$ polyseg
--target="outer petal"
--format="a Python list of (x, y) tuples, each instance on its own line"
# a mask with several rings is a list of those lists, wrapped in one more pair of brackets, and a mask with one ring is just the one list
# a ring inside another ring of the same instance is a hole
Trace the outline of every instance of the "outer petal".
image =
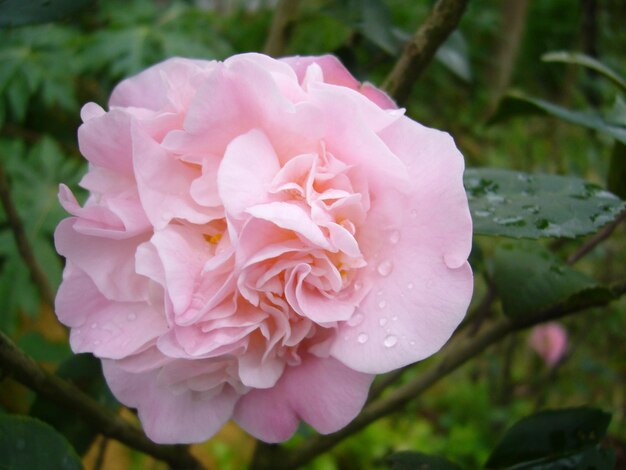
[(55, 243), (58, 253), (65, 257), (86, 273), (104, 296), (112, 300), (125, 301), (139, 301), (147, 299), (148, 281), (145, 277), (137, 275), (135, 265), (135, 252), (139, 244), (144, 243), (146, 236), (140, 236), (119, 240), (93, 236), (88, 236), (77, 232), (73, 227), (77, 219), (73, 217), (62, 220), (55, 231)]
[(239, 401), (235, 410), (235, 420), (252, 435), (266, 442), (280, 442), (288, 439), (295, 432), (299, 419), (304, 420), (322, 434), (332, 433), (340, 429), (350, 422), (360, 411), (365, 402), (373, 376), (360, 373), (346, 367), (332, 358), (318, 358), (314, 356), (306, 356), (300, 365), (287, 368), (281, 378), (273, 388), (252, 390)]
[(219, 394), (196, 392), (186, 387), (173, 387), (158, 382), (158, 370), (141, 373), (130, 373), (118, 366), (115, 361), (103, 360), (103, 371), (109, 386), (117, 398), (124, 404), (138, 409), (139, 418), (148, 437), (155, 442), (160, 444), (177, 443), (191, 443), (205, 441), (218, 431), (230, 418), (239, 395), (233, 388), (226, 384)]
[(462, 181), (463, 160), (449, 136), (403, 119), (402, 124), (383, 133), (392, 150), (406, 162), (415, 187), (408, 197), (391, 188), (377, 192), (360, 237), (361, 247), (369, 264), (363, 276), (372, 282), (373, 289), (354, 312), (363, 315), (363, 322), (356, 325), (342, 324), (330, 354), (350, 367), (367, 373), (382, 373), (428, 357), (442, 347), (463, 318), (471, 298), (473, 283), (471, 270), (466, 261), (471, 247), (471, 220)]
[(98, 291), (95, 285), (85, 273), (69, 264), (64, 271), (64, 281), (61, 285), (55, 303), (55, 309), (60, 321), (71, 327), (70, 343), (75, 353), (91, 352), (100, 357), (116, 359), (133, 354), (150, 342), (167, 331), (164, 313), (144, 302), (114, 302), (107, 299)]

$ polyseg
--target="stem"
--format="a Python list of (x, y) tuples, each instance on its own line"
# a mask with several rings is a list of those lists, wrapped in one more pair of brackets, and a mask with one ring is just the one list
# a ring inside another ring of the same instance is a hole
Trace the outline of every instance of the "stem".
[(148, 439), (139, 429), (117, 416), (112, 415), (92, 398), (73, 385), (44, 370), (31, 358), (22, 352), (7, 336), (0, 332), (0, 365), (2, 369), (22, 384), (79, 416), (92, 428), (103, 435), (117, 440), (128, 446), (150, 455), (157, 459), (167, 462), (173, 469), (200, 469), (204, 467), (188, 452), (187, 446), (158, 445)]
[(482, 352), (489, 346), (500, 341), (512, 333), (549, 321), (585, 310), (589, 308), (603, 306), (620, 297), (626, 293), (626, 281), (612, 287), (613, 297), (606, 299), (585, 299), (576, 305), (561, 303), (529, 317), (513, 318), (504, 318), (495, 322), (476, 336), (464, 338), (456, 347), (445, 348), (450, 350), (430, 368), (411, 381), (401, 386), (382, 399), (378, 399), (366, 406), (357, 418), (341, 430), (333, 434), (315, 437), (289, 452), (282, 451), (282, 455), (274, 455), (272, 466), (252, 466), (256, 469), (270, 468), (274, 470), (294, 469), (309, 462), (319, 455), (335, 446), (346, 438), (358, 432), (373, 422), (382, 417), (399, 410), (437, 382)]
[(626, 218), (626, 208), (618, 216), (614, 221), (607, 225), (601, 230), (595, 234), (584, 243), (566, 259), (568, 264), (573, 264), (590, 252), (599, 244), (610, 236), (613, 232)]
[(300, 4), (301, 0), (279, 0), (275, 10), (265, 46), (264, 47), (264, 53), (268, 55), (276, 57), (284, 54), (296, 17)]
[(406, 45), (401, 55), (383, 84), (383, 88), (400, 104), (406, 102), (410, 94), (413, 85), (433, 58), (437, 49), (457, 27), (469, 0), (437, 0), (429, 16)]
[(37, 287), (42, 298), (45, 303), (54, 309), (54, 294), (47, 278), (40, 266), (29, 243), (24, 227), (17, 211), (13, 203), (7, 178), (2, 164), (0, 161), (0, 200), (10, 226), (19, 252), (30, 273), (31, 278)]

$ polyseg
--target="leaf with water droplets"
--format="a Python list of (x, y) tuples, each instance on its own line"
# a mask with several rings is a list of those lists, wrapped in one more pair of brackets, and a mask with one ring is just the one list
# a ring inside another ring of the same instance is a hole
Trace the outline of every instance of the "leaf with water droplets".
[(45, 469), (78, 470), (83, 468), (79, 458), (74, 450), (64, 437), (47, 424), (31, 417), (0, 414), (0, 467), (4, 470)]
[(574, 177), (543, 174), (531, 174), (509, 170), (488, 168), (466, 170), (464, 180), (474, 224), (474, 233), (479, 235), (498, 236), (517, 238), (544, 238), (563, 237), (572, 238), (592, 233), (604, 225), (614, 220), (626, 204), (613, 194), (596, 185)]
[(495, 250), (490, 272), (494, 284), (502, 300), (503, 309), (505, 314), (512, 317), (528, 316), (561, 302), (581, 302), (591, 298), (612, 298), (611, 291), (595, 280), (567, 265), (539, 243), (528, 241), (508, 242), (500, 244)]

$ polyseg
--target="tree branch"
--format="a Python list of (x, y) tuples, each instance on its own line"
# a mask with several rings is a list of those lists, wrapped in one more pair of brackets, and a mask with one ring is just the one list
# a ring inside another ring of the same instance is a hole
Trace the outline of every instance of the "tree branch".
[(22, 384), (79, 416), (96, 431), (106, 436), (117, 440), (131, 447), (168, 463), (173, 469), (190, 470), (203, 468), (199, 462), (189, 453), (186, 446), (158, 445), (148, 439), (139, 429), (100, 406), (97, 401), (84, 393), (78, 388), (41, 368), (34, 360), (22, 352), (7, 336), (0, 332), (0, 368)]
[(402, 54), (383, 84), (383, 88), (400, 104), (405, 102), (408, 98), (413, 85), (430, 62), (434, 56), (436, 51), (439, 47), (457, 27), (469, 0), (437, 0), (436, 4), (428, 17), (405, 47)]
[[(439, 355), (440, 359), (430, 368), (411, 381), (399, 387), (385, 397), (367, 405), (355, 420), (338, 432), (328, 435), (315, 437), (288, 452), (282, 451), (279, 456), (276, 448), (271, 448), (274, 454), (272, 470), (294, 469), (305, 464), (336, 445), (344, 439), (356, 433), (378, 419), (400, 409), (447, 375), (481, 353), (489, 346), (501, 340), (514, 332), (591, 308), (604, 306), (626, 293), (626, 281), (612, 287), (613, 297), (602, 299), (594, 298), (586, 299), (575, 305), (561, 303), (531, 316), (512, 319), (505, 318), (495, 322), (476, 336), (466, 338), (456, 346), (447, 347), (448, 352)], [(258, 465), (254, 469), (271, 468)]]
[(25, 230), (19, 215), (13, 203), (7, 178), (2, 164), (0, 161), (0, 200), (10, 226), (19, 252), (30, 273), (31, 278), (37, 287), (42, 298), (45, 303), (54, 309), (54, 300), (55, 296), (47, 278), (40, 266), (29, 243)]
[(567, 263), (571, 265), (575, 263), (595, 248), (599, 244), (610, 236), (613, 232), (626, 218), (626, 208), (618, 216), (615, 220), (606, 226), (587, 240), (574, 252), (567, 258)]
[(264, 53), (268, 55), (276, 57), (284, 54), (291, 31), (294, 24), (301, 0), (279, 0), (274, 13), (266, 42), (264, 48)]

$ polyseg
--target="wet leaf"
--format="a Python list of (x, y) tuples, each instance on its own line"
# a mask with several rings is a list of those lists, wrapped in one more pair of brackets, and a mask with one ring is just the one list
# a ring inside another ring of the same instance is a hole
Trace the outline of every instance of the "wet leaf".
[(74, 450), (64, 437), (47, 424), (30, 417), (0, 414), (0, 469), (5, 470), (43, 469), (78, 470), (84, 468)]
[(583, 468), (608, 469), (613, 467), (607, 466), (579, 466), (583, 462), (610, 462), (611, 458), (610, 454), (598, 445), (605, 436), (611, 418), (610, 414), (592, 408), (583, 407), (544, 411), (522, 419), (510, 428), (490, 456), (485, 466), (489, 469), (513, 468), (518, 469), (578, 469)]
[(529, 241), (509, 242), (501, 243), (495, 250), (490, 274), (501, 299), (504, 312), (507, 316), (515, 317), (528, 316), (559, 303), (584, 301), (590, 298), (612, 299), (611, 291), (592, 278), (567, 265), (540, 244)]
[(469, 200), (474, 226), (474, 233), (480, 235), (499, 236), (517, 238), (546, 238), (563, 237), (572, 238), (592, 233), (615, 218), (626, 204), (611, 193), (596, 185), (574, 177), (543, 174), (531, 174), (501, 169), (482, 168), (466, 170), (464, 181)]

